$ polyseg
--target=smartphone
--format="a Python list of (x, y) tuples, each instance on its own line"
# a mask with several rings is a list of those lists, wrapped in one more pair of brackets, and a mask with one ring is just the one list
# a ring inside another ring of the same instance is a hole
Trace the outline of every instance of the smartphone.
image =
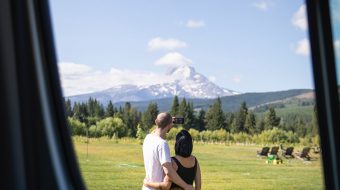
[(173, 124), (184, 124), (184, 118), (182, 117), (173, 117)]

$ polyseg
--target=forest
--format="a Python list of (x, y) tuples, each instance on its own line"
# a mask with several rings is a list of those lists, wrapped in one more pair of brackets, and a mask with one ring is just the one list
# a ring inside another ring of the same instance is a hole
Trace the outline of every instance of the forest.
[[(194, 106), (193, 102), (175, 96), (172, 101), (172, 105), (167, 111), (173, 116), (184, 117), (184, 124), (175, 126), (167, 135), (168, 140), (174, 139), (176, 133), (183, 128), (189, 131), (195, 141), (208, 142), (247, 143), (266, 144), (270, 143), (275, 144), (279, 143), (292, 144), (296, 143), (319, 146), (318, 128), (315, 105), (311, 111), (306, 114), (287, 113), (280, 115), (275, 110), (286, 106), (282, 104), (265, 105), (254, 109), (249, 109), (246, 102), (241, 102), (237, 111), (231, 112), (224, 112), (222, 108), (223, 106), (220, 98), (215, 99), (208, 109), (202, 109)], [(65, 107), (68, 124), (72, 135), (94, 138), (105, 136), (109, 138), (121, 138), (125, 137), (143, 139), (147, 133), (151, 132), (154, 128), (154, 120), (160, 111), (156, 102), (150, 102), (146, 110), (142, 112), (131, 106), (131, 102), (125, 102), (123, 106), (116, 107), (111, 101), (104, 107), (100, 102), (90, 97), (87, 102), (74, 102), (72, 106), (70, 99), (65, 99)], [(311, 105), (309, 103), (302, 102), (301, 106)]]

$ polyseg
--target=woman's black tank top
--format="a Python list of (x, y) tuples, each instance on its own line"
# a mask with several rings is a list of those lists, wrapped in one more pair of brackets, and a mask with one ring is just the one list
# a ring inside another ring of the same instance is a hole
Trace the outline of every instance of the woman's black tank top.
[[(195, 165), (193, 167), (189, 168), (184, 167), (175, 157), (172, 157), (172, 158), (176, 163), (178, 167), (177, 172), (177, 173), (187, 184), (191, 184), (192, 185), (196, 175), (197, 165), (197, 161), (195, 157)], [(172, 184), (170, 188), (180, 187), (177, 184), (173, 183)]]

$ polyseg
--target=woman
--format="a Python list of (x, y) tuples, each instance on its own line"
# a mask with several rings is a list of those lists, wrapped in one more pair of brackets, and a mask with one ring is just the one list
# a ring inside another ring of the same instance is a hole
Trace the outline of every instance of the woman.
[[(198, 161), (195, 157), (191, 155), (193, 147), (192, 138), (188, 131), (182, 130), (176, 135), (175, 152), (176, 156), (172, 157), (172, 165), (179, 175), (186, 183), (192, 185), (195, 181), (195, 190), (201, 190), (201, 173)], [(162, 190), (166, 190), (170, 189), (173, 190), (177, 189), (181, 189), (177, 184), (170, 182), (167, 175), (161, 183), (151, 182), (144, 182), (144, 185), (148, 187)]]

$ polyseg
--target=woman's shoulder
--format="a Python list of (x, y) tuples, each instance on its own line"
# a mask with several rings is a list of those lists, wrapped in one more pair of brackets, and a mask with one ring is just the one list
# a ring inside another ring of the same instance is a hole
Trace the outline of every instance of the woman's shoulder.
[(177, 155), (173, 157), (172, 156), (173, 164), (174, 162), (177, 166), (177, 163), (183, 166), (183, 167), (190, 168), (196, 165), (197, 160), (195, 156), (192, 155), (186, 158), (185, 158), (181, 156)]
[(177, 163), (176, 163), (178, 160), (177, 161), (174, 155), (172, 158), (171, 156), (172, 164), (173, 168), (177, 171), (178, 167)]
[(193, 155), (191, 155), (191, 161), (194, 165), (195, 166), (199, 165), (198, 164), (198, 159)]
[(190, 158), (192, 161), (197, 161), (197, 158), (193, 155), (191, 155)]
[(189, 161), (187, 160), (191, 161), (194, 161), (198, 159), (193, 155), (190, 155), (190, 156), (186, 158), (178, 155), (171, 157), (174, 158), (178, 160), (179, 161), (184, 160)]

